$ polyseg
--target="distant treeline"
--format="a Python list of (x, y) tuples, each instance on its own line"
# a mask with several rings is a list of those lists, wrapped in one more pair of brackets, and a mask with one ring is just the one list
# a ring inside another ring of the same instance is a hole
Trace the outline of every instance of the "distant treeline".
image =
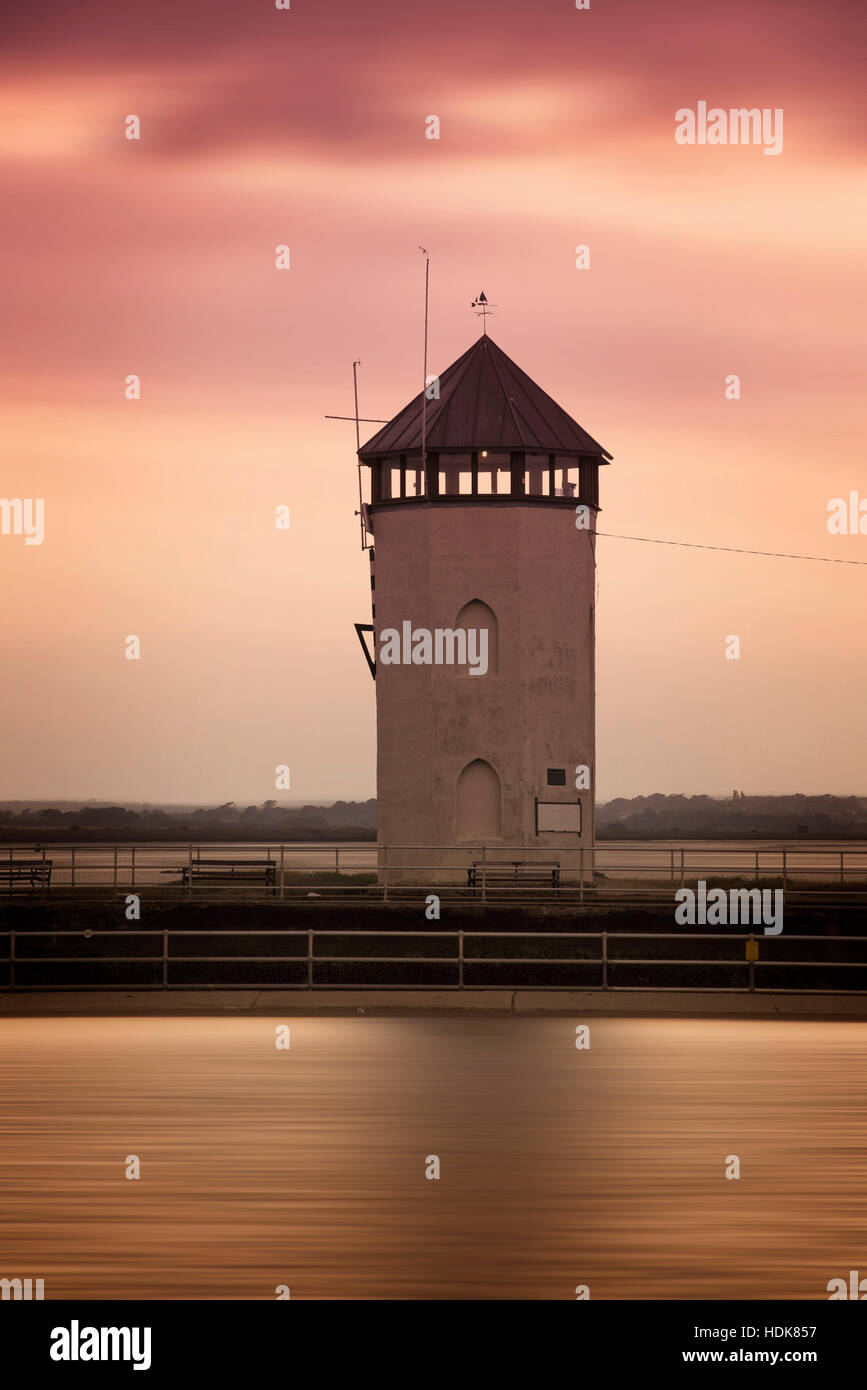
[(232, 801), (212, 808), (166, 810), (148, 806), (134, 809), (117, 806), (86, 805), (73, 809), (17, 804), (21, 809), (0, 807), (0, 838), (21, 842), (25, 840), (55, 838), (126, 841), (260, 839), (312, 842), (324, 840), (374, 840), (376, 835), (376, 801), (372, 799), (366, 802), (336, 802), (329, 806), (281, 807), (271, 800), (260, 806), (237, 807)]
[[(84, 805), (70, 809), (20, 802), (0, 806), (0, 838), (18, 842), (62, 838), (86, 840), (255, 840), (265, 838), (278, 841), (373, 840), (376, 836), (376, 800), (360, 802), (338, 801), (329, 806), (282, 807), (273, 801), (239, 808), (234, 802), (199, 809)], [(841, 838), (867, 838), (867, 797), (821, 795), (751, 796), (735, 791), (731, 798), (657, 794), (610, 801), (597, 806), (597, 834), (600, 839), (634, 838), (643, 839), (782, 837)]]
[(867, 838), (867, 797), (822, 795), (750, 796), (736, 791), (729, 800), (700, 795), (691, 796), (656, 794), (625, 799), (619, 798), (597, 807), (597, 837), (602, 838), (746, 838), (750, 836), (832, 838)]

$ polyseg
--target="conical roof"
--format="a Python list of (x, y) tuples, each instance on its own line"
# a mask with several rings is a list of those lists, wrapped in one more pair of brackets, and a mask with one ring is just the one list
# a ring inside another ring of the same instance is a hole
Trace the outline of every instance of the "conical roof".
[[(490, 337), (485, 334), (439, 376), (439, 399), (426, 401), (426, 450), (492, 450), (594, 455), (607, 460), (613, 457), (597, 442), (499, 348)], [(363, 460), (385, 455), (417, 452), (421, 450), (422, 392), (412, 401), (361, 448), (358, 456)]]

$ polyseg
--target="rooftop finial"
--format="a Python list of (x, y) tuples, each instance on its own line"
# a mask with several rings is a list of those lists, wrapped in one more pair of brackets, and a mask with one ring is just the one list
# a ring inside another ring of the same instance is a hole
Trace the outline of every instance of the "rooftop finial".
[(481, 316), (483, 320), (483, 334), (486, 335), (486, 317), (493, 312), (497, 306), (489, 304), (483, 290), (476, 299), (472, 302), (471, 306), (475, 312), (477, 317)]

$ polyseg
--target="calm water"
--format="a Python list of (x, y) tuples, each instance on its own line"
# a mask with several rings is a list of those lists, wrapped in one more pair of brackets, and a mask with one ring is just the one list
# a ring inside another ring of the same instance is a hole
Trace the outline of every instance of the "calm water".
[[(291, 1050), (276, 1051), (274, 1018), (0, 1019), (0, 1275), (44, 1277), (47, 1297), (273, 1298), (276, 1284), (289, 1284), (293, 1298), (572, 1298), (576, 1284), (589, 1284), (592, 1298), (826, 1298), (827, 1281), (867, 1265), (867, 1024), (830, 1022), (601, 1019), (591, 1023), (591, 1050), (576, 1051), (571, 1018), (356, 1018), (292, 1019)], [(126, 1181), (123, 1162), (130, 1153), (141, 1158), (141, 1180)], [(740, 1181), (722, 1176), (729, 1154), (741, 1157)], [(425, 1179), (426, 1157), (439, 1155), (441, 1179)]]

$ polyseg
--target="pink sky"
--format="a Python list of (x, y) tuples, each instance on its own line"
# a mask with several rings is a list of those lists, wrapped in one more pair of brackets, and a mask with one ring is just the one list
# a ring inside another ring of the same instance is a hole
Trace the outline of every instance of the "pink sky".
[[(864, 14), (852, 3), (645, 4), (592, 0), (589, 12), (559, 3), (317, 4), (152, 3), (138, 8), (88, 0), (19, 12), (0, 60), (3, 208), (3, 497), (45, 497), (46, 541), (39, 547), (0, 535), (3, 750), (0, 798), (259, 802), (274, 795), (274, 766), (292, 767), (292, 801), (375, 794), (374, 690), (351, 624), (369, 620), (368, 569), (358, 545), (353, 426), (322, 418), (352, 410), (352, 358), (360, 357), (361, 414), (392, 417), (421, 386), (422, 243), (432, 251), (430, 371), (445, 369), (480, 331), (468, 305), (482, 287), (498, 308), (491, 336), (615, 456), (603, 474), (599, 530), (867, 561), (867, 537), (827, 534), (828, 500), (867, 488), (864, 448)], [(866, 792), (867, 570), (599, 540), (598, 792)], [(676, 145), (674, 112), (698, 103), (784, 109), (784, 150)], [(124, 637), (141, 636), (142, 660), (124, 660)], [(127, 374), (141, 376), (142, 400), (123, 399)], [(288, 534), (272, 524), (278, 503), (292, 507)], [(126, 115), (141, 117), (141, 141), (123, 138)], [(279, 243), (291, 246), (292, 270), (274, 270)], [(724, 399), (727, 374), (741, 376), (742, 399)], [(591, 270), (575, 270), (577, 244), (591, 246)], [(740, 635), (741, 661), (724, 659), (727, 635)], [(424, 139), (427, 115), (440, 116), (441, 140)]]

